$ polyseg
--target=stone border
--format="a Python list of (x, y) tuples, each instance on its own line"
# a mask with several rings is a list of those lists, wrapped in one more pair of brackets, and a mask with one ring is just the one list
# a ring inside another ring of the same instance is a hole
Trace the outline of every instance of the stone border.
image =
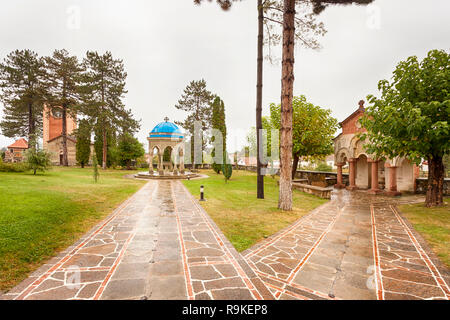
[(439, 258), (434, 252), (427, 242), (420, 233), (416, 230), (412, 224), (405, 216), (398, 207), (396, 204), (394, 208), (397, 212), (400, 218), (401, 218), (422, 248), (428, 256), (433, 263), (436, 268), (439, 272), (448, 286), (450, 286), (450, 269), (444, 265), (442, 261)]

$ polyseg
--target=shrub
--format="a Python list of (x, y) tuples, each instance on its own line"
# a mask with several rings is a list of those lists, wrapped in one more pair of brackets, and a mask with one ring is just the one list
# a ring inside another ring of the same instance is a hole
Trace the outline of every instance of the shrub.
[(223, 163), (221, 167), (223, 175), (224, 175), (225, 181), (226, 182), (231, 178), (232, 174), (232, 165), (228, 163), (228, 155), (225, 151), (223, 159)]
[(51, 167), (50, 155), (51, 154), (44, 150), (38, 150), (34, 148), (30, 148), (25, 152), (26, 164), (27, 164), (29, 169), (32, 170), (34, 175), (35, 175), (37, 171), (45, 172), (46, 171)]
[(214, 162), (212, 164), (212, 168), (217, 174), (221, 174), (220, 173), (222, 169), (222, 165), (218, 164)]
[(315, 170), (316, 171), (330, 172), (332, 171), (332, 167), (330, 166), (325, 162), (320, 162), (322, 163), (319, 163)]
[(28, 170), (28, 166), (26, 164), (22, 163), (4, 163), (0, 157), (0, 172), (24, 172)]

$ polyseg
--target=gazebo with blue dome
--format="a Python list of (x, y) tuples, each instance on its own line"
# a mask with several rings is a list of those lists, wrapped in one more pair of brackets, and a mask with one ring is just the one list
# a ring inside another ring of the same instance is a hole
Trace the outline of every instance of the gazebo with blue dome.
[[(168, 173), (172, 173), (173, 175), (184, 174), (185, 171), (184, 166), (184, 135), (177, 125), (173, 123), (166, 117), (163, 122), (156, 125), (151, 131), (148, 138), (149, 144), (149, 174), (154, 175), (153, 166), (153, 161), (154, 157), (157, 157), (158, 163), (157, 167), (158, 175), (162, 176)], [(170, 161), (163, 161), (164, 152), (168, 147), (169, 149), (171, 157)]]

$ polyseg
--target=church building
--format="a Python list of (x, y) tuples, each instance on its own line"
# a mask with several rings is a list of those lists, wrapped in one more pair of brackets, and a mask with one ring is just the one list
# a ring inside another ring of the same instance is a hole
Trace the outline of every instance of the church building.
[[(63, 161), (62, 132), (62, 108), (56, 106), (51, 108), (47, 107), (44, 108), (43, 121), (43, 148), (47, 151), (51, 153), (51, 161), (53, 165), (62, 165)], [(70, 167), (76, 165), (76, 139), (73, 133), (76, 128), (76, 117), (74, 118), (67, 114), (67, 139), (68, 161)]]
[[(367, 131), (361, 125), (358, 120), (362, 117), (365, 111), (364, 105), (364, 101), (360, 101), (358, 109), (340, 123), (342, 131), (334, 140), (334, 153), (336, 166), (338, 171), (336, 188), (342, 188), (346, 187), (348, 190), (363, 189), (368, 189), (370, 193), (375, 194), (383, 192), (389, 195), (398, 195), (402, 192), (414, 192), (415, 188), (415, 181), (419, 174), (419, 167), (404, 157), (398, 157), (384, 160), (376, 158), (366, 152), (364, 148), (365, 141), (361, 141), (356, 134)], [(342, 175), (343, 167), (348, 168), (349, 174), (349, 186), (344, 185)]]

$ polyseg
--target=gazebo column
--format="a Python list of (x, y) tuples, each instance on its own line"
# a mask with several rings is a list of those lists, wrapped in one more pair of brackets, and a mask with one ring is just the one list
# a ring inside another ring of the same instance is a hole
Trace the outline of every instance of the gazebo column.
[(179, 160), (180, 158), (180, 173), (183, 174), (185, 173), (184, 162), (184, 153), (182, 149), (181, 148), (179, 155), (180, 155)]
[(158, 167), (159, 175), (162, 176), (164, 175), (163, 160), (163, 153), (159, 152), (158, 155)]
[(384, 193), (390, 196), (398, 196), (402, 194), (397, 190), (397, 166), (392, 166), (392, 165), (388, 167), (389, 169), (389, 182), (388, 191)]
[(343, 184), (342, 167), (346, 164), (344, 163), (338, 163), (336, 164), (337, 168), (337, 183), (335, 184), (335, 188), (340, 189), (345, 188), (345, 185)]
[(351, 191), (357, 189), (356, 184), (356, 163), (357, 159), (355, 158), (351, 158), (348, 160), (349, 164), (349, 186), (346, 188)]
[(367, 192), (370, 194), (377, 194), (383, 192), (379, 189), (378, 172), (378, 162), (380, 161), (373, 159), (368, 159), (368, 163), (371, 163), (371, 189)]
[(154, 155), (149, 153), (149, 174), (152, 175), (153, 175), (154, 171), (153, 170), (153, 161)]

